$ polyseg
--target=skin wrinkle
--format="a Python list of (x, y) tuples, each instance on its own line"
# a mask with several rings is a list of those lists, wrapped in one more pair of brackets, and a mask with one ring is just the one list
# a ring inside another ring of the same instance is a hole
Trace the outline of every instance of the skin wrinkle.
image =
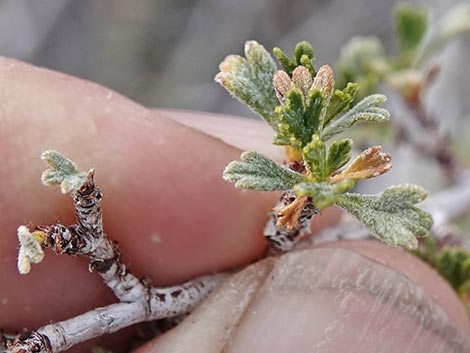
[[(282, 342), (290, 343), (288, 351), (303, 352), (348, 352), (367, 352), (375, 344), (375, 352), (387, 353), (406, 348), (414, 352), (428, 352), (431, 346), (437, 352), (451, 352), (449, 344), (455, 346), (453, 352), (467, 352), (469, 341), (462, 334), (470, 331), (463, 328), (457, 329), (440, 307), (402, 273), (384, 266), (366, 256), (354, 251), (341, 249), (342, 245), (339, 250), (328, 248), (310, 249), (273, 258), (274, 269), (261, 280), (261, 287), (250, 301), (237, 325), (237, 331), (228, 338), (222, 329), (209, 331), (206, 336), (196, 338), (191, 326), (192, 315), (178, 328), (159, 339), (150, 342), (139, 351), (164, 353), (183, 352), (226, 353), (254, 351), (261, 352), (285, 352), (287, 348)], [(219, 308), (218, 316), (207, 317), (213, 314), (211, 302), (223, 299), (226, 288), (231, 283), (231, 279), (197, 310), (198, 314), (193, 318), (201, 325), (220, 327), (231, 313), (231, 309)], [(223, 350), (214, 349), (206, 351), (195, 349), (222, 337), (226, 340)], [(313, 337), (318, 350), (311, 350), (312, 339), (300, 343), (296, 342), (306, 334)], [(467, 346), (458, 347), (458, 340), (453, 342), (453, 336), (467, 341)], [(330, 297), (333, 305), (329, 310), (325, 302)], [(250, 341), (257, 342), (256, 347), (246, 346)], [(382, 250), (390, 248), (375, 241)], [(284, 312), (284, 317), (274, 313), (280, 310)], [(256, 268), (259, 263), (251, 266), (246, 271)], [(278, 333), (279, 326), (283, 328), (283, 334)], [(318, 306), (323, 309), (324, 313), (318, 312)], [(348, 344), (339, 349), (336, 345)], [(390, 249), (394, 254), (399, 252), (395, 249)], [(244, 276), (242, 271), (235, 276)], [(444, 280), (436, 277), (437, 283)], [(336, 313), (342, 314), (335, 320)], [(268, 311), (261, 309), (264, 304)], [(297, 338), (292, 333), (301, 334)], [(426, 337), (432, 339), (428, 344)], [(438, 334), (445, 338), (440, 340)], [(384, 251), (375, 254), (380, 256)]]
[[(306, 269), (301, 267), (307, 265), (300, 260), (304, 256), (316, 257), (313, 253), (309, 250), (281, 257), (262, 288), (257, 294), (260, 298), (251, 301), (250, 306), (246, 308), (241, 324), (242, 327), (258, 306), (257, 301), (269, 300), (269, 295), (284, 298), (289, 297), (293, 292), (298, 295), (304, 291), (304, 295), (318, 294), (317, 291), (329, 292), (337, 290), (345, 290), (350, 292), (359, 293), (358, 297), (366, 297), (370, 295), (374, 297), (377, 304), (384, 305), (392, 303), (394, 310), (407, 314), (423, 329), (439, 335), (449, 344), (454, 345), (454, 352), (466, 352), (470, 344), (461, 331), (452, 325), (443, 310), (425, 295), (423, 291), (402, 274), (391, 270), (376, 262), (370, 272), (366, 267), (366, 274), (362, 278), (362, 282), (369, 283), (369, 287), (365, 287), (355, 280), (356, 276), (347, 276), (345, 272), (346, 279), (328, 269), (332, 262), (343, 259), (349, 259), (350, 264), (344, 264), (345, 268), (350, 269), (360, 256), (362, 262), (368, 262), (373, 261), (368, 258), (348, 250), (340, 249), (335, 250), (327, 249), (316, 249), (317, 257), (322, 257), (322, 252), (327, 254), (333, 251), (334, 255), (328, 255), (331, 262), (325, 266), (319, 262), (316, 266), (312, 264)], [(239, 352), (240, 347), (229, 344), (223, 352)], [(385, 274), (388, 278), (374, 278), (371, 273), (377, 276)], [(305, 278), (310, 278), (311, 282), (305, 283)], [(231, 340), (237, 342), (237, 334)], [(393, 284), (398, 281), (398, 290)], [(282, 281), (275, 284), (280, 276)], [(276, 275), (275, 280), (271, 279), (273, 275)], [(369, 312), (373, 314), (373, 306)], [(269, 321), (269, 317), (262, 319)], [(374, 315), (371, 320), (376, 320)], [(311, 267), (315, 268), (312, 273)]]
[(408, 278), (416, 285), (423, 289), (440, 307), (444, 309), (449, 317), (461, 328), (463, 332), (470, 332), (470, 319), (455, 292), (439, 274), (427, 264), (407, 252), (392, 247), (386, 246), (377, 241), (336, 241), (315, 246), (318, 248), (345, 248), (359, 253), (373, 261), (400, 272)]

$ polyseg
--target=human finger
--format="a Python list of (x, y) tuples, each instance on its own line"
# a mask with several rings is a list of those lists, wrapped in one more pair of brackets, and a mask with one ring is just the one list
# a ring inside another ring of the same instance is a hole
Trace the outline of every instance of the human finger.
[(330, 243), (324, 247), (295, 252), (262, 261), (233, 276), (200, 307), (175, 329), (143, 346), (137, 353), (162, 353), (177, 352), (206, 353), (267, 352), (271, 353), (284, 352), (308, 353), (315, 352), (393, 352), (397, 351), (463, 353), (469, 350), (470, 323), (464, 308), (455, 294), (440, 276), (417, 258), (377, 242), (363, 241)]

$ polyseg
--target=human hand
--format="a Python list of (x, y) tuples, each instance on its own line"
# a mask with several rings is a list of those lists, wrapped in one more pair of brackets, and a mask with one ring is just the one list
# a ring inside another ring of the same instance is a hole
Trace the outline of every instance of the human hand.
[[(259, 144), (253, 136), (239, 139), (236, 128), (241, 124), (234, 120), (218, 120), (207, 115), (156, 111), (149, 110), (105, 88), (64, 75), (37, 68), (8, 59), (0, 59), (0, 94), (2, 107), (0, 111), (0, 152), (2, 163), (0, 171), (0, 255), (2, 260), (0, 275), (0, 328), (21, 330), (36, 328), (49, 322), (63, 320), (99, 306), (114, 302), (113, 296), (97, 276), (86, 271), (87, 262), (83, 259), (47, 254), (44, 262), (34, 268), (27, 277), (20, 276), (16, 269), (16, 226), (30, 222), (34, 225), (52, 223), (59, 219), (65, 224), (73, 223), (73, 210), (68, 197), (43, 187), (38, 179), (44, 167), (38, 157), (44, 149), (57, 149), (73, 159), (82, 168), (95, 167), (97, 181), (104, 190), (103, 208), (105, 229), (112, 239), (118, 241), (126, 262), (137, 275), (150, 275), (156, 285), (170, 284), (202, 274), (245, 265), (261, 255), (265, 246), (261, 233), (268, 211), (276, 201), (276, 195), (241, 192), (221, 179), (221, 171), (228, 162), (239, 157), (239, 150), (220, 141), (175, 122), (169, 118), (188, 121), (204, 130), (216, 126), (227, 127), (225, 139), (241, 147), (247, 147), (246, 143)], [(437, 298), (452, 322), (468, 333), (470, 324), (462, 307), (452, 292), (434, 272), (424, 275), (419, 270), (414, 277), (406, 273), (423, 287), (431, 282), (437, 291), (429, 294)], [(306, 310), (286, 312), (280, 324), (288, 323), (293, 333), (308, 324), (321, 331), (326, 321), (315, 321), (320, 316)], [(426, 268), (415, 259), (381, 245), (376, 245), (370, 257), (381, 257), (391, 250), (405, 269)], [(177, 346), (171, 332), (141, 350), (160, 351), (166, 352)], [(122, 348), (131, 332), (104, 338)], [(366, 245), (352, 244), (354, 252), (341, 253), (352, 261)], [(236, 302), (228, 302), (217, 309), (219, 314), (229, 316)], [(265, 323), (274, 324), (268, 316), (260, 315), (250, 321), (257, 327)], [(247, 351), (235, 345), (248, 341), (242, 336), (229, 347), (234, 351)], [(308, 307), (316, 292), (312, 289), (307, 302), (298, 301), (298, 307)], [(274, 342), (258, 332), (259, 342)], [(312, 264), (303, 257), (299, 261), (307, 269)], [(242, 126), (240, 136), (255, 131)], [(235, 289), (242, 296), (247, 289), (241, 285)], [(229, 298), (223, 287), (218, 298)], [(183, 326), (173, 332), (192, 332)], [(236, 338), (235, 331), (241, 335), (242, 325), (230, 334)], [(257, 304), (270, 298), (257, 296)], [(273, 310), (282, 309), (279, 305), (268, 304)], [(378, 315), (370, 305), (370, 317)], [(296, 293), (287, 291), (283, 296), (291, 297)], [(196, 352), (193, 343), (186, 349)], [(287, 335), (282, 338), (288, 341), (295, 338)], [(87, 351), (83, 345), (74, 351)], [(369, 346), (364, 341), (363, 352)], [(302, 347), (296, 347), (296, 352), (302, 352)], [(325, 265), (326, 274), (332, 269)], [(301, 321), (298, 315), (307, 315)]]

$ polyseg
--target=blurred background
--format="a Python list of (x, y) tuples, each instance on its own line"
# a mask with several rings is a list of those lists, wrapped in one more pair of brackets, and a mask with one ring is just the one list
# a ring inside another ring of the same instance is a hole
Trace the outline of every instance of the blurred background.
[[(257, 40), (270, 50), (276, 45), (291, 54), (294, 44), (301, 40), (311, 41), (316, 53), (317, 66), (327, 63), (334, 64), (339, 58), (342, 46), (354, 35), (375, 35), (382, 41), (387, 52), (392, 54), (398, 50), (393, 28), (392, 11), (398, 2), (390, 0), (191, 0), (96, 0), (17, 0), (0, 2), (0, 54), (87, 79), (111, 88), (147, 106), (188, 109), (253, 117), (253, 113), (231, 97), (212, 79), (218, 71), (218, 65), (228, 53), (243, 54), (243, 42), (249, 39)], [(470, 35), (459, 37), (451, 42), (433, 60), (438, 62), (441, 70), (425, 98), (426, 107), (450, 136), (456, 150), (469, 164), (470, 138), (470, 69)], [(430, 189), (438, 188), (442, 183), (442, 175), (434, 164), (422, 160), (413, 149), (392, 145), (395, 160), (402, 158), (404, 166), (378, 179), (376, 189), (403, 180), (419, 183)], [(440, 18), (457, 0), (423, 0), (410, 2), (430, 8), (432, 18)], [(391, 92), (388, 106), (393, 116), (406, 114), (393, 107), (394, 100)], [(427, 178), (422, 178), (424, 168)]]
[[(233, 99), (213, 81), (219, 64), (228, 53), (242, 53), (244, 41), (254, 38), (270, 50), (277, 45), (290, 54), (294, 44), (301, 40), (310, 41), (315, 49), (318, 64), (335, 63), (342, 47), (353, 35), (376, 35), (385, 43), (387, 51), (394, 52), (396, 45), (393, 34), (392, 9), (397, 3), (392, 0), (173, 0), (141, 0), (137, 1), (119, 0), (16, 0), (12, 1), (0, 1), (0, 54), (84, 78), (109, 87), (147, 106), (169, 107), (228, 113), (251, 116), (251, 112)], [(461, 115), (470, 108), (468, 84), (470, 76), (467, 66), (470, 57), (469, 42), (468, 38), (457, 40), (445, 49), (444, 77), (453, 82), (440, 91), (448, 91), (453, 115)], [(429, 7), (437, 18), (457, 1), (451, 0), (424, 0), (411, 2)]]

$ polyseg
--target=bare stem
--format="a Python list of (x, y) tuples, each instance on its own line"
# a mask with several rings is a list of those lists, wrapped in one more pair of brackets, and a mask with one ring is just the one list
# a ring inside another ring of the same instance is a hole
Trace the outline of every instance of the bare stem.
[(27, 335), (23, 335), (8, 344), (7, 353), (23, 353), (32, 352), (36, 353), (49, 352), (61, 352), (77, 344), (102, 335), (112, 333), (134, 324), (165, 318), (190, 312), (215, 288), (226, 278), (227, 274), (220, 274), (209, 276), (204, 276), (177, 286), (160, 289), (152, 288), (147, 299), (130, 302), (123, 302), (92, 310), (83, 314), (67, 320), (45, 326)]
[(227, 277), (228, 273), (200, 277), (182, 284), (166, 288), (153, 288), (149, 283), (134, 276), (121, 261), (121, 257), (117, 244), (112, 242), (103, 231), (101, 205), (102, 193), (93, 180), (94, 173), (92, 169), (88, 174), (82, 185), (77, 189), (72, 190), (72, 197), (76, 212), (77, 224), (68, 227), (58, 224), (36, 228), (44, 237), (40, 239), (43, 248), (52, 248), (56, 253), (87, 257), (90, 261), (90, 268), (98, 272), (120, 301), (120, 303), (96, 309), (65, 321), (48, 325), (26, 335), (12, 336), (2, 335), (2, 342), (8, 353), (37, 353), (44, 352), (53, 353), (65, 350), (76, 344), (104, 334), (114, 332), (133, 324), (181, 315), (191, 311), (215, 288)]

